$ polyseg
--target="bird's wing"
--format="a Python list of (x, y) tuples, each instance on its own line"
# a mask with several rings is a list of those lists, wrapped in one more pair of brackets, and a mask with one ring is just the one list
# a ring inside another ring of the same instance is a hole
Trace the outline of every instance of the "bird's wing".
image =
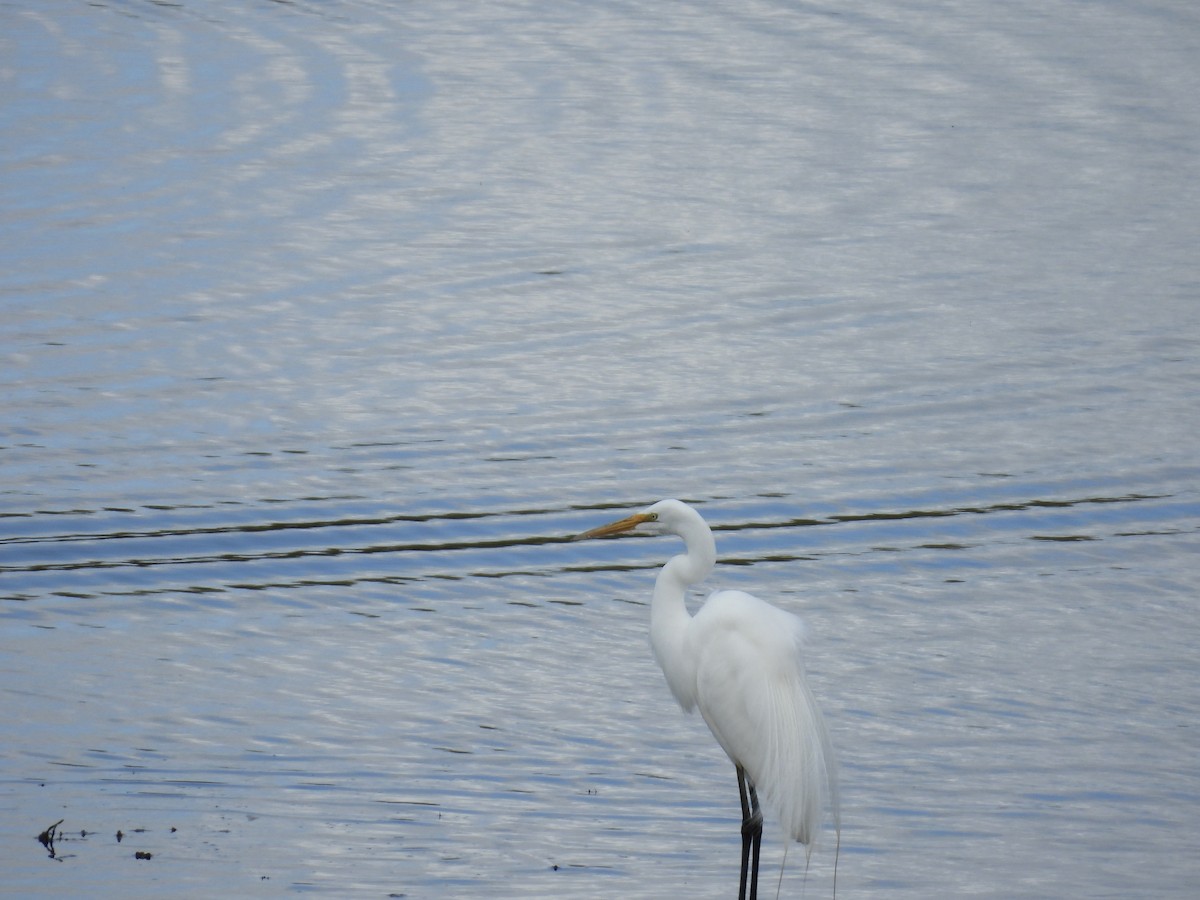
[(819, 828), (825, 798), (834, 787), (833, 761), (822, 717), (805, 679), (802, 652), (803, 625), (800, 619), (743, 592), (728, 591), (715, 594), (696, 615), (690, 628), (688, 650), (696, 661), (696, 701), (711, 731), (734, 763), (743, 767), (769, 806), (776, 812), (785, 830), (795, 839), (808, 844)]

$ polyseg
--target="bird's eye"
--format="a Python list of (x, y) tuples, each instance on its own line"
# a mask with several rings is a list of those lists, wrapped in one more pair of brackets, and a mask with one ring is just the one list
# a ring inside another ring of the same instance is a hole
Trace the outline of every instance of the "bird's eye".
[(658, 517), (658, 513), (650, 513), (647, 517), (647, 521), (657, 521)]

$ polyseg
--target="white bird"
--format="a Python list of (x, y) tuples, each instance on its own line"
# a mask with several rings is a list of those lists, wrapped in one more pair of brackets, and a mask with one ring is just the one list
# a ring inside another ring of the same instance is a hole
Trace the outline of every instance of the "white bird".
[(825, 804), (829, 803), (840, 843), (836, 766), (831, 741), (805, 675), (802, 648), (805, 627), (799, 618), (741, 590), (714, 592), (693, 617), (685, 603), (686, 588), (703, 580), (714, 568), (716, 553), (712, 532), (698, 512), (678, 500), (666, 499), (630, 516), (575, 536), (576, 540), (633, 532), (676, 535), (684, 539), (686, 553), (672, 557), (658, 573), (650, 609), (651, 646), (670, 689), (685, 712), (698, 708), (709, 728), (736, 768), (743, 813), (743, 840), (739, 900), (746, 900), (749, 865), (749, 900), (755, 899), (762, 821), (757, 794), (761, 789), (769, 808), (776, 813), (787, 836), (806, 845), (808, 855), (820, 828)]

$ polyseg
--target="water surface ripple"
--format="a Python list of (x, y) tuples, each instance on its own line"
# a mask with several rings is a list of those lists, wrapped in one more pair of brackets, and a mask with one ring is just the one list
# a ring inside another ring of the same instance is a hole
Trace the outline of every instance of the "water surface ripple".
[[(708, 585), (749, 589), (806, 617), (809, 671), (842, 757), (840, 896), (1190, 897), (1200, 873), (1191, 844), (1199, 819), (1197, 618), (1200, 172), (1200, 13), (1174, 3), (958, 2), (591, 4), (97, 2), (56, 7), (16, 0), (0, 9), (0, 715), (0, 863), (6, 891), (23, 896), (730, 897), (737, 879), (738, 815), (731, 768), (701, 723), (674, 708), (645, 637), (654, 570), (674, 548), (662, 538), (570, 543), (571, 535), (667, 495), (694, 502), (715, 527), (720, 565)], [(800, 852), (790, 854), (783, 895), (829, 896), (834, 853), (825, 839), (805, 876)], [(772, 881), (782, 856), (770, 819), (764, 862)], [(60, 819), (52, 854), (36, 837)]]

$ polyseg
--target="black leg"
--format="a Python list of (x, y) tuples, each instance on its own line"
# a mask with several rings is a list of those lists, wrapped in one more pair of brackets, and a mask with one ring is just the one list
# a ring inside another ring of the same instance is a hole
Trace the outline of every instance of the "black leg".
[(751, 801), (751, 816), (753, 825), (752, 840), (751, 882), (750, 887), (749, 900), (757, 900), (757, 886), (759, 871), (759, 863), (763, 824), (763, 819), (754, 785), (748, 782), (747, 784)]
[[(737, 770), (740, 801), (743, 814), (741, 867), (739, 889), (739, 900), (756, 900), (759, 861), (763, 820), (755, 788), (746, 777), (743, 769), (738, 765)], [(749, 881), (749, 894), (746, 893)]]
[(741, 829), (742, 837), (742, 844), (739, 891), (739, 900), (746, 900), (747, 881), (751, 843), (751, 838), (748, 826), (750, 819), (750, 808), (743, 769), (738, 765), (737, 774), (740, 800), (743, 816), (743, 820)]

